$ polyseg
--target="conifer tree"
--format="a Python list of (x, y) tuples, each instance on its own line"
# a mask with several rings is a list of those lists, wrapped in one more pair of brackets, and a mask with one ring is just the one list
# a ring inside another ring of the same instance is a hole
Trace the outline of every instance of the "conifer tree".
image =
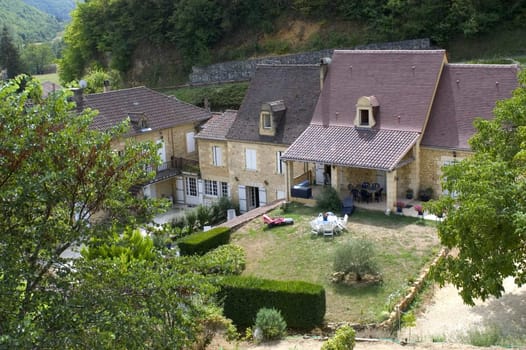
[(10, 79), (23, 72), (22, 62), (21, 61), (19, 51), (15, 45), (7, 27), (8, 26), (4, 26), (0, 38), (0, 68), (5, 69), (7, 74), (6, 78)]

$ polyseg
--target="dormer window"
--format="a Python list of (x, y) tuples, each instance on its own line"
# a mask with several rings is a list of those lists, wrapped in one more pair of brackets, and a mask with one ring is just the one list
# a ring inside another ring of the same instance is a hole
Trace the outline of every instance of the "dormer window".
[(378, 101), (375, 96), (363, 96), (358, 99), (356, 106), (356, 116), (354, 121), (354, 125), (358, 127), (367, 128), (372, 128), (376, 124), (375, 117), (378, 111), (379, 107)]
[(367, 109), (361, 109), (359, 110), (360, 116), (360, 121), (359, 119), (360, 126), (369, 126), (369, 112), (371, 112)]
[(279, 125), (280, 118), (284, 115), (286, 108), (283, 100), (276, 100), (278, 101), (266, 102), (261, 105), (260, 117), (259, 130), (260, 135), (273, 136), (275, 135), (277, 126)]
[(130, 112), (129, 111), (128, 116), (133, 127), (141, 132), (145, 132), (153, 130), (149, 127), (148, 123), (148, 119), (144, 112), (139, 112), (141, 113), (134, 112)]
[(262, 127), (265, 129), (271, 129), (272, 127), (272, 118), (271, 113), (264, 111), (261, 112), (261, 117)]

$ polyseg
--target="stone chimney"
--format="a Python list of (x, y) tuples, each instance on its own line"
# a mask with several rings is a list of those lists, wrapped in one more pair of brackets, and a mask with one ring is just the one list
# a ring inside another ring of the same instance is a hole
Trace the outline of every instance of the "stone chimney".
[(84, 108), (84, 103), (83, 88), (71, 88), (71, 91), (73, 91), (73, 95), (74, 94), (72, 98), (76, 105), (76, 108), (77, 112), (82, 112), (82, 111)]
[(324, 81), (327, 74), (328, 68), (328, 67), (331, 62), (332, 61), (330, 57), (325, 57), (320, 59), (320, 91), (323, 90)]
[(111, 87), (110, 82), (109, 80), (104, 80), (103, 85), (103, 92), (106, 92), (104, 93), (111, 91)]

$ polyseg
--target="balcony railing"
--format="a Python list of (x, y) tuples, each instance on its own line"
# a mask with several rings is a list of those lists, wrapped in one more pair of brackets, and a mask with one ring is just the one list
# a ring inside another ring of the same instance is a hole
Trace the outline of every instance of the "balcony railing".
[(191, 159), (187, 159), (179, 157), (173, 157), (170, 161), (164, 162), (157, 166), (150, 166), (146, 169), (148, 172), (155, 171), (156, 175), (152, 182), (157, 182), (180, 174), (184, 171), (188, 172), (199, 173), (199, 165), (198, 161)]

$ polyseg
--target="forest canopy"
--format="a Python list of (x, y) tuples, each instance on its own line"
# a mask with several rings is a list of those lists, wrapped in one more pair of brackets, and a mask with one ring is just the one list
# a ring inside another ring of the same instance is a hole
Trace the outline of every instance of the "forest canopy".
[[(303, 18), (328, 22), (334, 20), (360, 23), (366, 30), (364, 42), (388, 41), (427, 37), (440, 45), (444, 45), (456, 35), (473, 36), (491, 31), (497, 26), (525, 26), (526, 4), (521, 1), (474, 0), (422, 1), (370, 0), (363, 1), (353, 0), (252, 0), (240, 1), (198, 0), (153, 0), (137, 1), (115, 0), (93, 0), (78, 5), (72, 15), (72, 21), (65, 34), (66, 48), (61, 64), (61, 77), (64, 82), (78, 79), (89, 69), (94, 67), (111, 68), (126, 74), (132, 66), (134, 53), (144, 44), (156, 47), (175, 47), (187, 72), (192, 65), (210, 64), (219, 58), (215, 51), (220, 43), (242, 33), (256, 39), (260, 36), (273, 31), (278, 21), (284, 18)], [(258, 51), (256, 42), (251, 49)], [(247, 49), (246, 55), (254, 54)]]

